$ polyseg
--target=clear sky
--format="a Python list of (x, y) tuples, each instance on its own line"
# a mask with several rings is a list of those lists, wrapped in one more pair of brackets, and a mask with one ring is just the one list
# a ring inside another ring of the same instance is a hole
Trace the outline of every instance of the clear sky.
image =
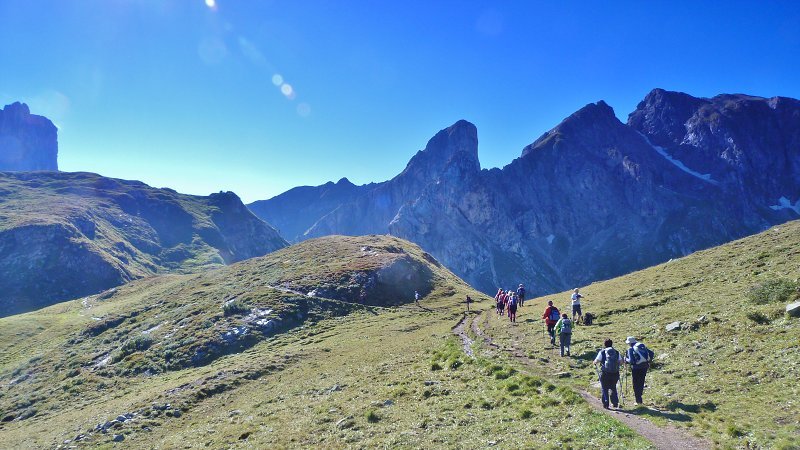
[(705, 97), (723, 93), (800, 97), (800, 2), (794, 1), (523, 1), (171, 0), (0, 0), (0, 105), (21, 100), (59, 125), (59, 165), (63, 171), (91, 171), (199, 195), (231, 189), (247, 201), (268, 198), (296, 185), (316, 185), (345, 176), (357, 183), (385, 180), (397, 174), (434, 133), (462, 118), (477, 124), (483, 168), (508, 164), (524, 147), (584, 104), (604, 99), (623, 121), (650, 89), (659, 87)]

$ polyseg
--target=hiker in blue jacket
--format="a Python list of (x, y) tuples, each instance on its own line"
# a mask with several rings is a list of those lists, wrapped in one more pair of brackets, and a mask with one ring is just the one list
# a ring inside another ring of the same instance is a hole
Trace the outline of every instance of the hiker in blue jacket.
[(618, 408), (618, 399), (617, 384), (619, 380), (619, 368), (623, 363), (622, 355), (617, 350), (613, 348), (611, 339), (604, 340), (604, 349), (599, 351), (594, 361), (595, 366), (600, 366), (599, 380), (601, 385), (601, 395), (603, 407), (609, 409), (609, 390), (610, 392), (610, 402), (614, 408)]
[(625, 363), (630, 365), (634, 393), (636, 403), (640, 405), (643, 403), (642, 396), (645, 383), (645, 378), (651, 362), (654, 356), (654, 352), (649, 349), (642, 343), (637, 341), (634, 336), (630, 336), (625, 340), (629, 347), (625, 356)]

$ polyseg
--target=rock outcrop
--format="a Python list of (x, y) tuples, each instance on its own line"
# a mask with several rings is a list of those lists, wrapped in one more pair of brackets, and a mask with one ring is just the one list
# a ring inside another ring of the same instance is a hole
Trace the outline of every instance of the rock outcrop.
[(61, 301), (96, 293), (132, 280), (157, 273), (183, 272), (230, 263), (271, 252), (287, 245), (274, 228), (252, 214), (235, 194), (228, 192), (202, 197), (179, 194), (169, 189), (155, 189), (140, 182), (112, 179), (89, 173), (27, 172), (0, 174), (0, 274), (0, 316), (29, 311)]
[(331, 202), (318, 201), (330, 187), (305, 187), (302, 198), (293, 190), (257, 204), (256, 213), (266, 218), (279, 217), (296, 225), (291, 235), (297, 240), (329, 234), (391, 233), (419, 244), (454, 272), (486, 293), (525, 282), (534, 294), (564, 290), (596, 280), (609, 278), (750, 234), (800, 216), (800, 101), (779, 97), (769, 99), (740, 95), (721, 95), (708, 100), (658, 89), (652, 91), (630, 116), (628, 123), (619, 122), (610, 106), (601, 101), (582, 108), (523, 149), (521, 156), (502, 169), (481, 170), (477, 155), (477, 133), (474, 126), (463, 120), (436, 134), (397, 177), (382, 183), (351, 188)]
[(0, 110), (0, 171), (58, 171), (57, 158), (58, 149), (57, 136), (57, 129), (53, 123), (45, 117), (31, 114), (28, 106), (23, 103), (16, 102)]

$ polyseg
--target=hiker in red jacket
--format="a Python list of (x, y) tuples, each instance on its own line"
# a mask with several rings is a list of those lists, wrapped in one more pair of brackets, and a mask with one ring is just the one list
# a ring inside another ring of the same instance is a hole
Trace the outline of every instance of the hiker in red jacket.
[(546, 308), (542, 317), (545, 321), (547, 327), (547, 331), (550, 336), (551, 345), (555, 346), (555, 333), (554, 328), (556, 324), (560, 318), (560, 313), (558, 309), (554, 306), (552, 301), (548, 301), (548, 307)]

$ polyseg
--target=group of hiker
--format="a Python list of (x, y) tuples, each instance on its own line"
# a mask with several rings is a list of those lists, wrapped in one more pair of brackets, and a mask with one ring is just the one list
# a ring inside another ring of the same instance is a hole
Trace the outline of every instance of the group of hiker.
[[(636, 403), (641, 405), (646, 375), (655, 354), (634, 337), (630, 335), (625, 342), (629, 347), (624, 354), (613, 348), (611, 339), (606, 339), (602, 350), (599, 351), (593, 362), (597, 370), (597, 374), (601, 387), (601, 395), (603, 406), (608, 409), (610, 405), (617, 409), (619, 404), (617, 384), (627, 383), (627, 371), (630, 371)], [(558, 336), (561, 357), (570, 357), (570, 351), (573, 329), (577, 323), (591, 325), (594, 316), (588, 313), (584, 316), (581, 306), (581, 299), (584, 297), (576, 287), (571, 295), (571, 318), (566, 312), (562, 313), (550, 300), (542, 315), (551, 346), (556, 346), (556, 336)], [(499, 289), (495, 297), (497, 314), (502, 317), (506, 313), (511, 322), (516, 322), (516, 309), (524, 304), (525, 288), (521, 283), (516, 291)], [(620, 378), (621, 368), (624, 374)]]
[(516, 322), (516, 315), (518, 307), (524, 306), (525, 294), (526, 292), (523, 284), (520, 284), (518, 288), (515, 291), (511, 289), (505, 291), (500, 287), (495, 297), (496, 305), (496, 311), (499, 317), (507, 314), (510, 322)]

